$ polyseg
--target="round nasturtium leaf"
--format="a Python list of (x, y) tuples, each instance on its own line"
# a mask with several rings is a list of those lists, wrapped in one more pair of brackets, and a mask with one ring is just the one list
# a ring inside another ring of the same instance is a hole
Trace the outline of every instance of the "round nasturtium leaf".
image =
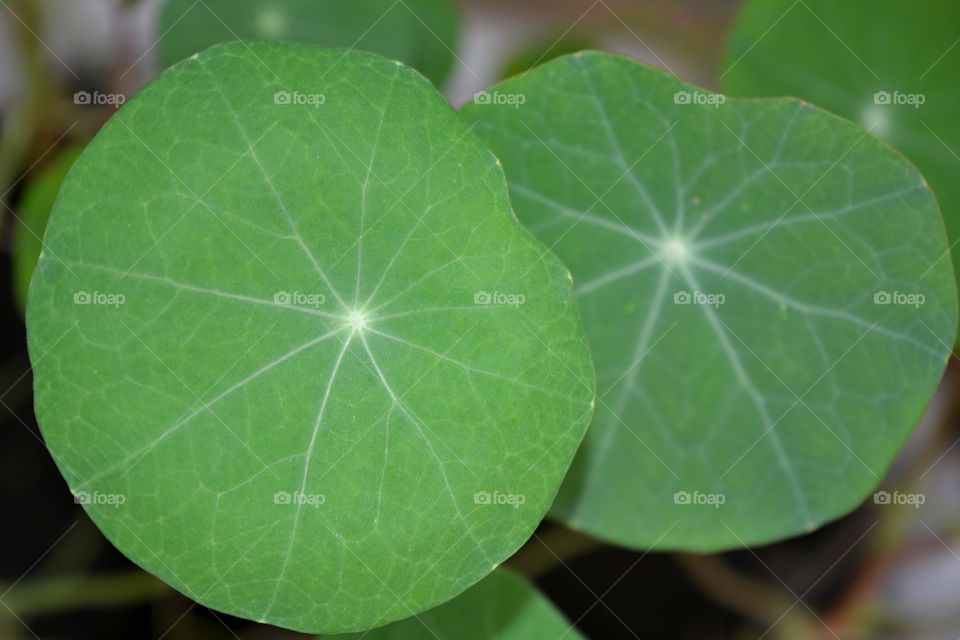
[(334, 640), (454, 640), (584, 640), (584, 636), (564, 618), (563, 614), (548, 600), (524, 579), (505, 569), (498, 569), (455, 599), (439, 607), (410, 618), (366, 633), (335, 637)]
[(491, 89), (489, 103), (467, 105), (463, 115), (503, 161), (517, 214), (570, 266), (597, 368), (598, 413), (551, 513), (574, 527), (628, 546), (708, 550), (760, 543), (806, 531), (853, 508), (872, 490), (919, 418), (942, 376), (956, 329), (957, 300), (941, 217), (921, 174), (901, 156), (853, 124), (796, 99), (728, 100), (625, 58), (598, 52), (564, 57)]
[[(954, 0), (927, 0), (920, 5), (902, 0), (875, 0), (865, 4), (830, 0), (749, 0), (734, 25), (722, 74), (722, 90), (740, 96), (797, 96), (857, 122), (907, 155), (928, 179), (943, 212), (951, 245), (960, 240), (960, 117), (960, 4)], [(960, 259), (954, 246), (955, 269), (960, 273)]]
[(451, 69), (457, 44), (459, 17), (453, 0), (219, 0), (165, 0), (157, 22), (158, 54), (160, 63), (166, 67), (210, 46), (235, 40), (280, 41), (364, 50), (400, 60), (421, 72), (437, 85), (442, 83)]
[(17, 223), (12, 248), (13, 287), (16, 301), (21, 310), (25, 309), (30, 281), (42, 249), (42, 240), (47, 222), (64, 178), (83, 147), (78, 145), (64, 150), (33, 180), (28, 184), (16, 208)]
[[(514, 219), (500, 166), (428, 82), (409, 68), (371, 54), (277, 44), (231, 44), (211, 49), (166, 71), (113, 117), (77, 161), (62, 187), (31, 288), (27, 318), (39, 424), (71, 489), (106, 536), (135, 562), (203, 604), (232, 614), (309, 632), (353, 632), (406, 617), (450, 599), (487, 574), (524, 542), (548, 509), (591, 417), (593, 396), (592, 368), (565, 267)], [(277, 103), (274, 96), (297, 93), (311, 100)]]

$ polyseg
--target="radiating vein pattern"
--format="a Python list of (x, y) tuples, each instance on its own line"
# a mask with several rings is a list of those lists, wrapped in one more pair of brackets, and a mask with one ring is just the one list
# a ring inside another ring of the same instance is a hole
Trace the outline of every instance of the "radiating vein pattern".
[(863, 130), (797, 100), (733, 100), (694, 87), (625, 58), (585, 52), (557, 60), (493, 89), (527, 97), (521, 108), (471, 103), (463, 113), (503, 162), (519, 218), (570, 266), (597, 367), (598, 407), (590, 431), (552, 513), (599, 536), (627, 545), (712, 549), (766, 541), (808, 530), (854, 507), (874, 487), (923, 410), (943, 372), (956, 326), (956, 301), (939, 211), (919, 172)]
[[(428, 82), (402, 65), (372, 55), (283, 45), (220, 46), (176, 66), (149, 86), (106, 125), (69, 177), (50, 225), (28, 312), (39, 418), (45, 437), (72, 490), (84, 499), (93, 519), (123, 552), (195, 599), (226, 612), (314, 633), (364, 629), (411, 615), (449, 599), (488, 573), (519, 547), (546, 513), (589, 422), (593, 404), (593, 374), (566, 268), (512, 217), (503, 172)], [(283, 102), (274, 97), (282, 92), (323, 96), (323, 100)]]

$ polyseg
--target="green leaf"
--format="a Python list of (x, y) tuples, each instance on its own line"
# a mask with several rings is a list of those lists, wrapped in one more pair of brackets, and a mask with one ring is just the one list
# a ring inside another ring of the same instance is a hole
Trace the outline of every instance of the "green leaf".
[[(899, 0), (875, 0), (866, 8), (858, 3), (827, 0), (753, 0), (747, 3), (732, 32), (723, 78), (723, 90), (735, 95), (766, 96), (792, 95), (803, 98), (857, 122), (907, 155), (923, 172), (940, 202), (951, 244), (960, 239), (960, 183), (955, 179), (960, 169), (960, 121), (957, 117), (960, 90), (960, 4), (953, 0), (929, 0), (920, 6)], [(960, 259), (955, 251), (954, 261), (960, 274)]]
[(503, 161), (518, 216), (571, 267), (598, 371), (598, 412), (552, 513), (572, 526), (627, 546), (710, 550), (760, 543), (805, 531), (851, 510), (875, 486), (923, 411), (942, 375), (957, 321), (956, 293), (949, 263), (937, 260), (947, 248), (936, 204), (919, 173), (900, 156), (853, 125), (795, 99), (727, 100), (627, 59), (597, 52), (562, 58), (491, 89), (489, 104), (468, 104), (463, 113)]
[(158, 53), (161, 64), (166, 67), (212, 45), (235, 40), (281, 41), (365, 50), (400, 60), (417, 69), (437, 85), (443, 82), (451, 68), (457, 43), (459, 21), (456, 9), (451, 0), (352, 0), (348, 2), (329, 0), (203, 0), (166, 0), (157, 23)]
[[(428, 82), (405, 66), (370, 54), (287, 45), (235, 43), (212, 49), (167, 71), (113, 116), (77, 162), (63, 186), (32, 285), (27, 316), (39, 423), (68, 484), (110, 541), (137, 563), (208, 607), (308, 632), (352, 632), (402, 618), (449, 600), (492, 570), (527, 539), (548, 508), (589, 422), (593, 398), (591, 365), (565, 268), (512, 216), (504, 176), (493, 158)], [(275, 102), (283, 92), (318, 99)]]
[(476, 585), (452, 601), (419, 616), (398, 622), (365, 634), (338, 636), (335, 640), (361, 639), (377, 640), (584, 640), (582, 636), (551, 603), (524, 579), (504, 569), (498, 569)]
[(27, 294), (32, 274), (41, 253), (43, 236), (50, 213), (53, 207), (61, 185), (68, 171), (82, 150), (80, 145), (65, 150), (26, 187), (17, 207), (17, 226), (13, 241), (12, 252), (13, 281), (15, 298), (21, 310), (26, 308)]

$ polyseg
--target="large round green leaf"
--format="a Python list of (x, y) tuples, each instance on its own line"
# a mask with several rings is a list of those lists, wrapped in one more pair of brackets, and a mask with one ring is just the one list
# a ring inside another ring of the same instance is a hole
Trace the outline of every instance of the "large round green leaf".
[(500, 568), (455, 599), (441, 606), (412, 618), (394, 623), (368, 633), (334, 637), (332, 640), (438, 640), (583, 640), (583, 636), (574, 628), (552, 604), (522, 578)]
[[(210, 50), (165, 72), (110, 120), (72, 168), (52, 216), (28, 303), (29, 348), (35, 372), (36, 412), (47, 442), (74, 493), (113, 543), (140, 565), (209, 607), (312, 633), (354, 631), (402, 618), (448, 600), (485, 575), (523, 544), (548, 508), (586, 428), (592, 408), (592, 371), (565, 268), (512, 217), (502, 170), (427, 80), (400, 64), (370, 54), (271, 44), (230, 44)], [(275, 103), (276, 94), (318, 97)]]
[(457, 45), (458, 19), (456, 8), (450, 0), (284, 0), (166, 0), (157, 23), (158, 53), (162, 66), (168, 66), (212, 45), (235, 40), (282, 41), (366, 50), (400, 60), (415, 68), (439, 85), (446, 77), (452, 65)]
[[(829, 0), (749, 0), (734, 27), (722, 78), (723, 90), (734, 95), (767, 96), (791, 95), (801, 97), (857, 122), (897, 148), (916, 163), (930, 183), (943, 211), (951, 245), (960, 239), (960, 185), (956, 177), (960, 170), (960, 58), (960, 4), (954, 0), (928, 0), (920, 4), (897, 0), (876, 0), (867, 4)], [(959, 274), (960, 264), (954, 253)]]
[(628, 59), (597, 52), (565, 57), (491, 89), (488, 101), (468, 105), (463, 113), (503, 161), (518, 216), (564, 259), (576, 277), (578, 300), (592, 344), (598, 379), (598, 412), (552, 513), (573, 526), (628, 546), (714, 549), (765, 542), (812, 528), (853, 508), (874, 486), (917, 421), (941, 377), (954, 336), (957, 300), (949, 261), (938, 260), (947, 247), (937, 206), (920, 174), (899, 155), (854, 125), (794, 99), (727, 100)]

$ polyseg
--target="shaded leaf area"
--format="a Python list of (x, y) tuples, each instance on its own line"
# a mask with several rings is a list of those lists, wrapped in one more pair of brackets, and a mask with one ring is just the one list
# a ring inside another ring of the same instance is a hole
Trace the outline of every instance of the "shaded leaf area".
[(589, 52), (561, 58), (493, 88), (489, 104), (469, 104), (462, 113), (503, 161), (517, 215), (571, 267), (598, 371), (598, 411), (552, 513), (571, 526), (625, 546), (709, 550), (756, 544), (807, 531), (852, 509), (871, 491), (920, 417), (942, 375), (956, 331), (956, 295), (940, 213), (921, 175), (903, 158), (859, 128), (806, 103), (790, 99), (728, 100), (623, 57)]

